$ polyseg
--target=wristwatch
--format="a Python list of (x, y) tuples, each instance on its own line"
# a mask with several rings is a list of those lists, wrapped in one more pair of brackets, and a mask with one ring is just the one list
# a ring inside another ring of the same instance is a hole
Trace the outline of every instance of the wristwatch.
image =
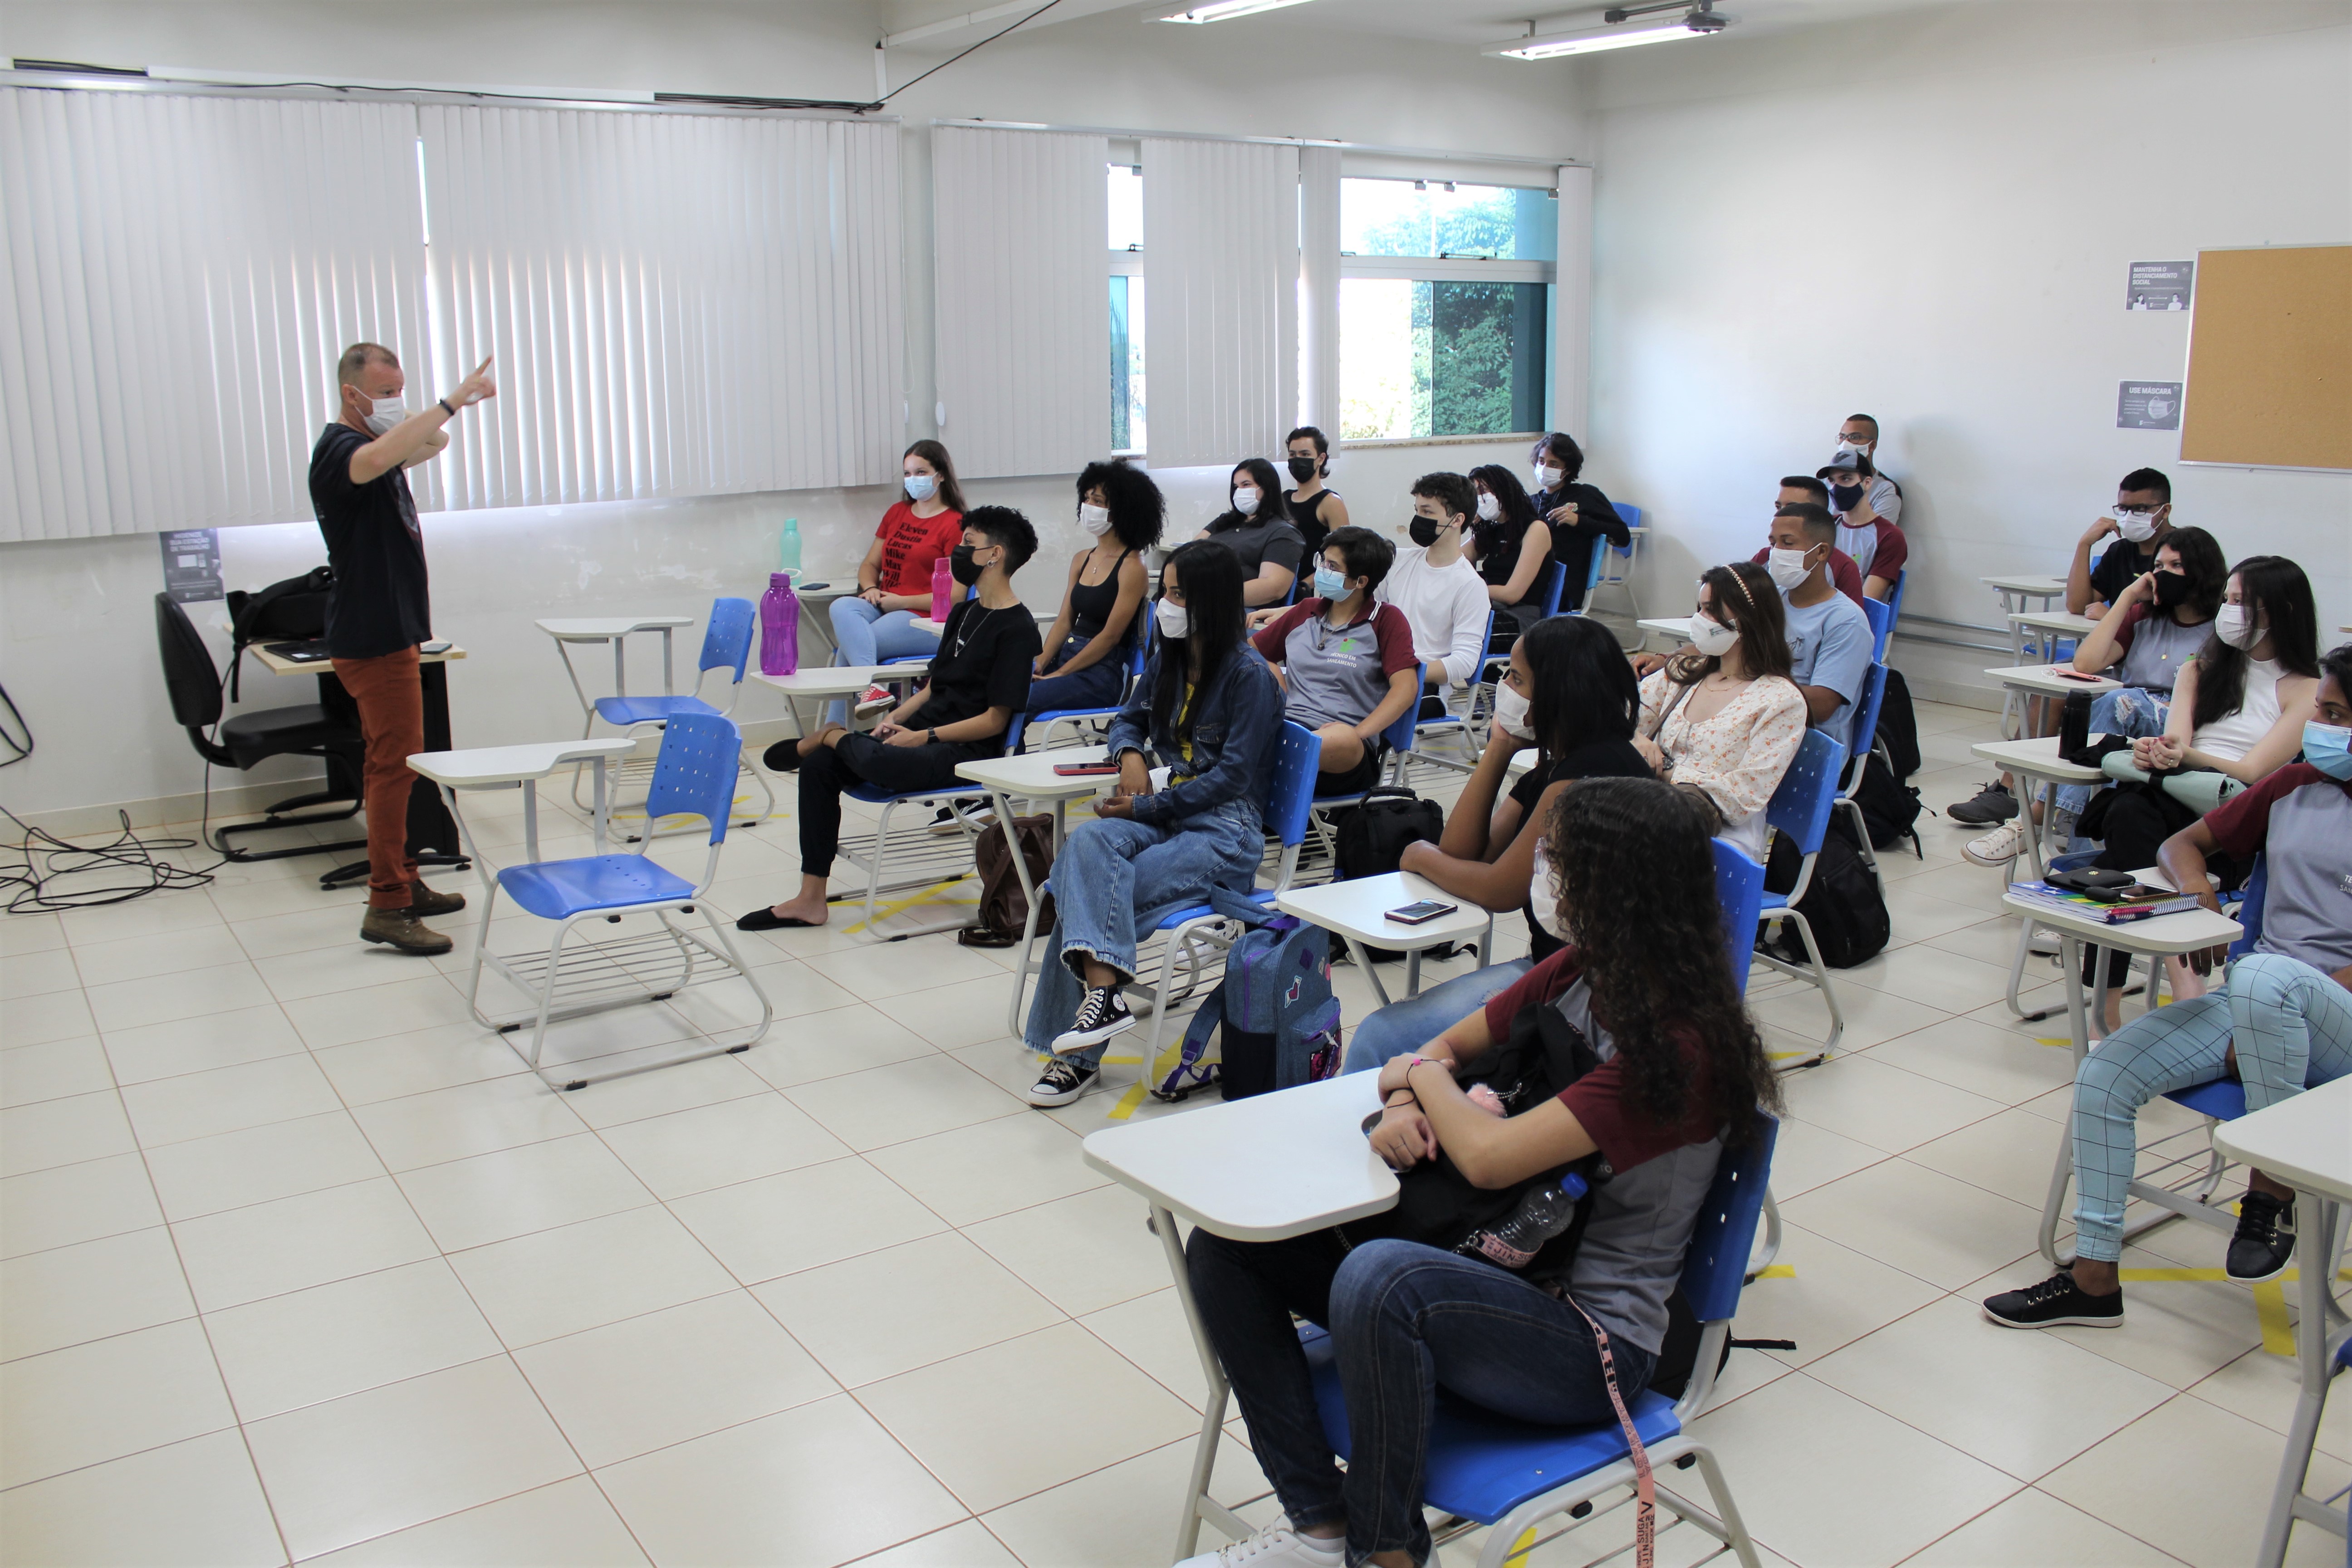
[(456, 416), (457, 410), (450, 405), (446, 396), (436, 400), (448, 416), (452, 418)]
[(935, 726), (927, 730), (927, 743), (937, 743), (937, 730)]

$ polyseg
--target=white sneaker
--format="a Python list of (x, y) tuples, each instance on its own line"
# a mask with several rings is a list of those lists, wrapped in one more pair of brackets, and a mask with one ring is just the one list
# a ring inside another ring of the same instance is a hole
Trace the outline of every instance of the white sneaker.
[(895, 707), (898, 700), (896, 695), (877, 682), (859, 694), (854, 707), (855, 715), (860, 718)]
[(1175, 1568), (1232, 1568), (1245, 1563), (1251, 1568), (1339, 1568), (1345, 1558), (1343, 1538), (1324, 1540), (1300, 1535), (1286, 1523), (1263, 1531), (1244, 1540), (1228, 1544), (1218, 1551), (1187, 1558)]
[(2013, 821), (1994, 827), (1967, 842), (1961, 848), (1964, 856), (1977, 864), (1990, 868), (2007, 868), (2016, 859), (2022, 845), (2023, 830)]
[(2062, 952), (2062, 939), (2058, 933), (2046, 928), (2036, 926), (2029, 939), (2029, 952), (2037, 955), (2052, 957), (2059, 956)]

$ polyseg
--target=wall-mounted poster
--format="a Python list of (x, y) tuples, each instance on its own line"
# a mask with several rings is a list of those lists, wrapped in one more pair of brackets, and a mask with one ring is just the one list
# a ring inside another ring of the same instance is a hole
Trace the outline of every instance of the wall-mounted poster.
[(173, 600), (180, 605), (225, 598), (217, 529), (163, 531), (159, 534), (166, 590)]
[(2134, 262), (2129, 265), (2126, 310), (2132, 310), (2188, 311), (2193, 297), (2194, 260), (2156, 262)]
[(2137, 383), (2126, 381), (2120, 384), (2116, 425), (2118, 428), (2178, 431), (2180, 427), (2183, 383)]

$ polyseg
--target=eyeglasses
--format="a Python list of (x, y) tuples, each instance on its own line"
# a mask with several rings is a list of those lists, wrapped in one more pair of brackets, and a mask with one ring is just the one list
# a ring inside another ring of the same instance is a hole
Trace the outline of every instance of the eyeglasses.
[(2113, 510), (2118, 521), (2125, 518), (2142, 519), (2152, 518), (2157, 512), (2162, 510), (2162, 506), (2127, 506), (2119, 504)]

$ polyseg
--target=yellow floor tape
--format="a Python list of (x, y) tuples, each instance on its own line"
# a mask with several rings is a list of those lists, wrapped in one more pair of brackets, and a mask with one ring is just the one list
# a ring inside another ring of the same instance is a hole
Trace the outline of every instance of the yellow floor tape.
[(1794, 1278), (1797, 1272), (1793, 1265), (1782, 1264), (1774, 1264), (1758, 1271), (1752, 1278), (1756, 1279)]
[[(2288, 1322), (2284, 1286), (2299, 1279), (2299, 1270), (2289, 1269), (2276, 1279), (2250, 1287), (2262, 1332), (2262, 1347), (2267, 1353), (2292, 1358), (2296, 1352), (2294, 1329)], [(2125, 1282), (2221, 1282), (2229, 1279), (2223, 1268), (2120, 1268), (2119, 1279)], [(2352, 1280), (2352, 1270), (2339, 1270), (2338, 1279)]]
[(1181, 1034), (1169, 1047), (1150, 1070), (1122, 1096), (1107, 1119), (1121, 1120), (1129, 1119), (1149, 1091), (1149, 1086), (1174, 1069), (1181, 1059), (1182, 1038)]
[(903, 899), (877, 904), (872, 921), (859, 921), (845, 928), (845, 933), (852, 934), (878, 926), (881, 921), (906, 910), (927, 903), (961, 904), (977, 910), (979, 900), (950, 900), (938, 897), (948, 889), (972, 880), (969, 874), (929, 886)]

